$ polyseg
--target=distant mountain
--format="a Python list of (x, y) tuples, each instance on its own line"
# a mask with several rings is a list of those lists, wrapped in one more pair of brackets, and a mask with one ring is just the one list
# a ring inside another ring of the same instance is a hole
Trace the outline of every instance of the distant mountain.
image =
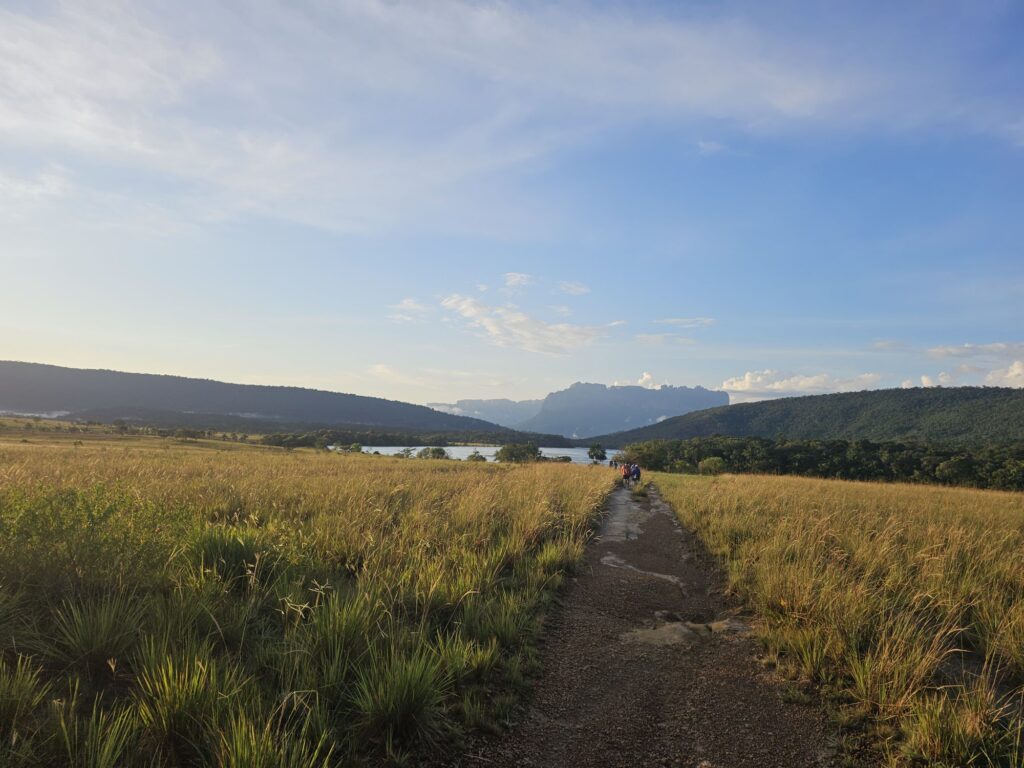
[(439, 403), (427, 403), (428, 407), (448, 413), (480, 419), (507, 427), (512, 427), (529, 419), (539, 413), (543, 400), (533, 400), (515, 401), (508, 399), (462, 399), (453, 404)]
[(787, 398), (715, 408), (688, 414), (638, 429), (601, 436), (598, 440), (608, 446), (617, 447), (653, 439), (684, 439), (711, 435), (799, 439), (865, 439), (877, 441), (903, 439), (957, 442), (1002, 442), (1024, 439), (1024, 390), (986, 387), (892, 389)]
[(513, 425), (517, 430), (550, 433), (580, 438), (650, 424), (693, 411), (728, 404), (727, 393), (698, 388), (664, 386), (655, 390), (637, 386), (611, 386), (589, 383), (575, 383), (567, 389), (549, 394), (543, 401), (536, 415)]
[(165, 424), (179, 414), (183, 422), (198, 423), (213, 417), (231, 417), (232, 424), (252, 424), (264, 428), (275, 425), (368, 426), (410, 431), (495, 433), (508, 431), (482, 420), (444, 413), (423, 406), (364, 396), (293, 387), (234, 384), (175, 376), (78, 369), (32, 363), (0, 361), (0, 412), (52, 415), (109, 420), (120, 418), (137, 420), (156, 419)]

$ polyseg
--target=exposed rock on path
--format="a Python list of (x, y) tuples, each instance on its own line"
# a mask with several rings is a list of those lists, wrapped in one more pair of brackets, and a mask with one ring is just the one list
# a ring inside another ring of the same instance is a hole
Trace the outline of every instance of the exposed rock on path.
[(522, 719), (503, 736), (477, 743), (457, 764), (461, 766), (608, 767), (684, 766), (688, 768), (807, 768), (832, 765), (830, 732), (821, 713), (808, 706), (782, 701), (779, 684), (764, 673), (756, 659), (757, 645), (746, 634), (748, 624), (725, 604), (715, 563), (693, 535), (681, 528), (671, 510), (652, 491), (650, 499), (639, 504), (627, 490), (617, 490), (610, 498), (599, 536), (590, 544), (582, 572), (565, 594), (564, 605), (550, 619), (542, 660), (543, 669)]

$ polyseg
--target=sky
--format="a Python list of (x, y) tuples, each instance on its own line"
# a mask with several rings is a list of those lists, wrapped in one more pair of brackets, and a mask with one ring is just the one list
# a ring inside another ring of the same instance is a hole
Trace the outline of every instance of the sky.
[(535, 398), (578, 381), (724, 388), (734, 401), (870, 388), (978, 384), (1024, 386), (1024, 3), (992, 0), (881, 2), (402, 2), (398, 0), (210, 2), (0, 0), (0, 359), (312, 387), (425, 403), (470, 398)]

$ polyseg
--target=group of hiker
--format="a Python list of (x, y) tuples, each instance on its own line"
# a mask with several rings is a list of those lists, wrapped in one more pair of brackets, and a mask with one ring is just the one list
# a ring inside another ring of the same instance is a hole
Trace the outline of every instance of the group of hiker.
[(609, 461), (609, 466), (614, 469), (619, 469), (622, 478), (623, 484), (627, 488), (640, 481), (641, 475), (641, 470), (638, 464), (625, 462), (620, 462), (614, 459)]

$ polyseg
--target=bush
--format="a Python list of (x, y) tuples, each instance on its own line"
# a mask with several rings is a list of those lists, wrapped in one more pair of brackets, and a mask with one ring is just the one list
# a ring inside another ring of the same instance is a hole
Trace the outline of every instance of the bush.
[(725, 460), (719, 457), (709, 457), (698, 462), (698, 473), (705, 475), (715, 475), (720, 474), (725, 471)]
[(525, 444), (508, 444), (501, 447), (497, 452), (495, 457), (498, 462), (521, 463), (537, 461), (541, 458), (540, 449), (533, 443)]
[(418, 459), (450, 459), (450, 457), (446, 450), (442, 447), (424, 447), (416, 454)]

